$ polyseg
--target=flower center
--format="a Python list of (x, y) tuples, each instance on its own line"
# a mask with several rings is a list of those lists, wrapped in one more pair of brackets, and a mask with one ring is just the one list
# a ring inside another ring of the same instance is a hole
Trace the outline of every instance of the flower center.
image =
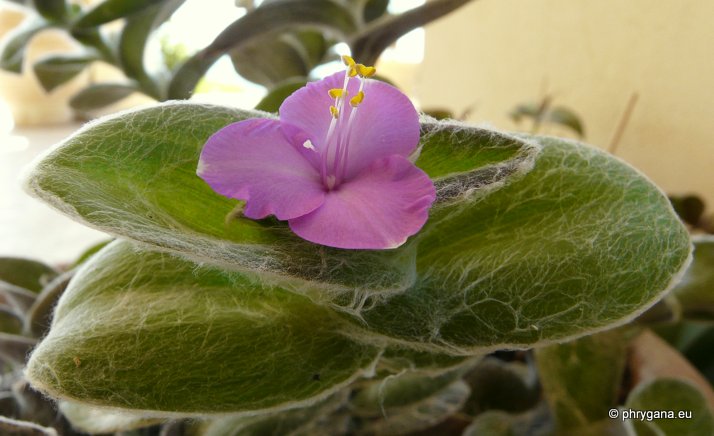
[[(352, 125), (359, 106), (364, 100), (366, 79), (374, 75), (377, 69), (357, 63), (350, 56), (342, 56), (343, 61), (347, 68), (345, 72), (342, 88), (335, 88), (328, 91), (329, 97), (334, 98), (334, 102), (329, 108), (331, 120), (325, 140), (325, 145), (321, 161), (321, 175), (322, 181), (327, 190), (334, 190), (344, 181), (349, 155), (349, 147), (352, 131)], [(357, 93), (348, 100), (348, 85), (351, 78), (359, 79), (359, 88)], [(303, 146), (314, 151), (313, 144), (308, 139)]]

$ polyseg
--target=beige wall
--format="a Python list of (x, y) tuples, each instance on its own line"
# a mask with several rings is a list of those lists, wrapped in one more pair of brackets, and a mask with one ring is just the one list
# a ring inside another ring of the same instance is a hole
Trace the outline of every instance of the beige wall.
[(708, 213), (714, 212), (714, 0), (480, 0), (427, 27), (425, 63), (417, 72), (416, 96), (424, 108), (443, 105), (458, 111), (475, 104), (470, 121), (487, 122), (504, 129), (516, 128), (506, 115), (515, 104), (543, 96), (544, 86), (557, 103), (569, 106), (580, 114), (586, 126), (586, 142), (606, 148), (630, 95), (637, 91), (639, 99), (616, 153), (643, 171), (670, 193), (699, 192), (708, 200)]

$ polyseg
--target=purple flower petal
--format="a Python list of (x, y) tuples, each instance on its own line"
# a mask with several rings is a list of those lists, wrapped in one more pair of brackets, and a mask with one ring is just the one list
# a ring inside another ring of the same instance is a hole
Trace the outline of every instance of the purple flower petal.
[[(383, 82), (368, 79), (364, 90), (365, 94), (364, 100), (360, 105), (349, 129), (347, 170), (345, 178), (350, 179), (377, 159), (395, 155), (408, 156), (418, 145), (420, 130), (418, 115), (409, 99), (397, 89)], [(329, 108), (335, 101), (328, 94), (329, 89), (343, 87), (344, 72), (339, 72), (317, 82), (310, 83), (294, 93), (284, 101), (280, 108), (280, 118), (287, 135), (297, 144), (309, 139), (320, 154), (324, 151), (324, 142), (331, 120)], [(359, 78), (351, 78), (348, 87), (349, 97), (357, 95), (359, 87)], [(347, 104), (342, 117), (346, 120), (353, 109)]]
[(402, 156), (394, 155), (374, 162), (351, 181), (345, 183), (335, 190), (327, 193), (323, 205), (307, 215), (289, 220), (290, 227), (298, 236), (315, 243), (339, 248), (358, 249), (385, 249), (398, 247), (423, 226), (428, 217), (428, 210), (435, 199), (435, 188), (426, 174)]
[(197, 174), (217, 192), (225, 196), (248, 201), (243, 213), (249, 218), (260, 219), (272, 214), (281, 220), (287, 220), (304, 215), (316, 209), (324, 202), (325, 192), (318, 172), (283, 135), (279, 120), (253, 119), (231, 124), (211, 136), (202, 150), (198, 167)]

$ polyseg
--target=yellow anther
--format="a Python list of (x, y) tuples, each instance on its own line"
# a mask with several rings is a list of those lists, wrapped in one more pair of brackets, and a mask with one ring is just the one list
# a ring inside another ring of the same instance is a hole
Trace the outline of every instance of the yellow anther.
[(373, 76), (376, 72), (376, 68), (372, 66), (366, 66), (362, 64), (357, 64), (356, 66), (358, 70), (359, 75), (365, 78), (367, 78)]
[(350, 105), (353, 107), (357, 107), (364, 99), (364, 95), (365, 95), (363, 91), (359, 91), (357, 95), (356, 95), (350, 99)]
[(339, 113), (338, 109), (334, 106), (330, 106), (330, 112), (334, 119), (338, 118), (339, 114)]
[(358, 75), (358, 70), (356, 64), (348, 67), (348, 73), (349, 77), (354, 77)]
[(347, 94), (348, 93), (344, 90), (340, 88), (333, 88), (328, 91), (328, 94), (333, 98), (339, 98)]
[(343, 62), (346, 66), (351, 67), (355, 65), (355, 62), (353, 58), (347, 55), (342, 55), (341, 57)]

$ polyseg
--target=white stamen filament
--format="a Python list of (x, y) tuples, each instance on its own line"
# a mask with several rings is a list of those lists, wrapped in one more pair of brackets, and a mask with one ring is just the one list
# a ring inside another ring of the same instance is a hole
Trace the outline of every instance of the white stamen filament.
[[(323, 183), (328, 190), (336, 189), (342, 182), (347, 171), (349, 152), (349, 146), (352, 135), (352, 127), (359, 106), (363, 101), (367, 78), (374, 74), (374, 68), (355, 63), (349, 57), (345, 62), (348, 67), (345, 73), (342, 88), (336, 88), (329, 90), (329, 95), (334, 98), (334, 104), (329, 107), (331, 118), (325, 140), (325, 147), (322, 154), (321, 171), (321, 176)], [(348, 101), (348, 95), (347, 88), (351, 77), (357, 77), (359, 81), (359, 88), (357, 93)], [(348, 109), (347, 102), (349, 103), (350, 114), (348, 116), (343, 112)]]
[[(340, 171), (339, 170), (338, 177), (343, 177), (346, 173), (349, 147), (348, 146), (352, 135), (352, 131), (351, 127), (359, 106), (359, 105), (352, 107), (350, 115), (347, 122), (346, 129), (346, 136), (344, 148)], [(360, 84), (359, 88), (358, 93), (364, 92), (364, 88), (366, 79), (360, 77)], [(339, 166), (339, 161), (337, 163)]]
[[(334, 131), (339, 120), (342, 116), (342, 111), (345, 98), (346, 100), (348, 82), (349, 80), (350, 68), (348, 68), (345, 73), (342, 90), (342, 95), (335, 97), (334, 105), (337, 109), (337, 117), (331, 117), (331, 121), (326, 136), (325, 143), (324, 158), (322, 159), (321, 172), (323, 182), (329, 185), (328, 180), (328, 176), (327, 159), (329, 155), (330, 147), (333, 138)], [(334, 168), (332, 168), (333, 174), (334, 177)], [(339, 145), (339, 137), (338, 140)], [(333, 185), (334, 187), (334, 180)]]

